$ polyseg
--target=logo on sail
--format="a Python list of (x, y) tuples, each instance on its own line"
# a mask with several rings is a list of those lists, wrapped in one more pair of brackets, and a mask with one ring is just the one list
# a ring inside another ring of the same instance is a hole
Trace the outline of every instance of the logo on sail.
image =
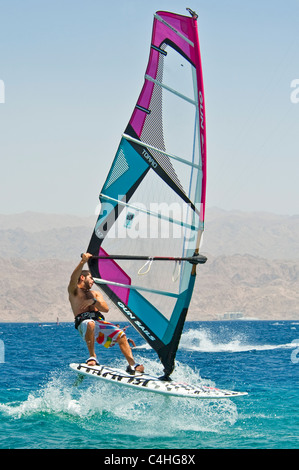
[(143, 148), (142, 154), (146, 160), (147, 160), (149, 164), (150, 163), (153, 168), (157, 168), (158, 164), (157, 163), (149, 153), (144, 149)]
[(117, 305), (122, 309), (125, 314), (133, 320), (137, 327), (143, 331), (143, 332), (150, 340), (155, 341), (156, 338), (153, 336), (151, 334), (146, 328), (136, 317), (129, 309), (129, 308), (125, 306), (122, 302), (117, 302)]

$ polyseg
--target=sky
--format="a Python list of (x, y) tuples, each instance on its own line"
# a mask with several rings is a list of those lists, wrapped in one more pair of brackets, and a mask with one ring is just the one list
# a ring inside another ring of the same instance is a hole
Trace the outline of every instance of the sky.
[(0, 0), (0, 214), (13, 214), (28, 211), (89, 216), (95, 213), (99, 194), (142, 86), (149, 53), (153, 14), (160, 9), (188, 15), (186, 6), (197, 12), (204, 81), (207, 125), (207, 209), (217, 207), (225, 210), (262, 211), (290, 215), (299, 214), (299, 32), (299, 0), (253, 0), (194, 0), (190, 3), (177, 0), (142, 1), (137, 0)]

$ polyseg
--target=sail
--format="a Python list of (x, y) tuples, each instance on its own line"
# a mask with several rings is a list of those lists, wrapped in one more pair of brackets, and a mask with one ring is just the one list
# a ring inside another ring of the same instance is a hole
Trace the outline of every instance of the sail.
[[(94, 256), (89, 263), (90, 270), (96, 284), (101, 287), (127, 319), (157, 353), (164, 367), (166, 377), (173, 371), (176, 353), (194, 286), (196, 271), (191, 259), (198, 250), (204, 223), (206, 177), (206, 139), (204, 94), (196, 14), (190, 10), (191, 17), (160, 11), (154, 15), (150, 52), (143, 86), (132, 115), (122, 137), (111, 167), (99, 196), (101, 209), (88, 249)], [(205, 258), (201, 257), (200, 262), (205, 262)], [(141, 259), (150, 259), (146, 263)], [(168, 260), (176, 258), (176, 262)]]

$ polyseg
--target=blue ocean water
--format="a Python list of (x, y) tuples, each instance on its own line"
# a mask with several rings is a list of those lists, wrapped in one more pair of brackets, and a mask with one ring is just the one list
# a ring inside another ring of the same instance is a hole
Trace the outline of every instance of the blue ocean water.
[[(228, 449), (294, 449), (299, 447), (298, 415), (299, 405), (299, 321), (248, 321), (220, 322), (186, 322), (177, 357), (177, 363), (173, 378), (195, 384), (202, 383), (230, 389), (248, 392), (248, 396), (227, 400), (210, 401), (168, 397), (136, 391), (116, 385), (110, 385), (87, 377), (80, 384), (76, 384), (76, 375), (69, 367), (69, 363), (86, 360), (88, 355), (86, 347), (71, 323), (53, 324), (0, 323), (0, 449)], [(145, 365), (147, 372), (161, 374), (161, 367), (155, 353), (147, 347), (131, 326), (128, 330), (128, 336), (133, 338), (138, 346), (134, 353), (136, 359)], [(117, 346), (107, 350), (98, 347), (98, 359), (106, 364), (124, 368), (125, 363)]]

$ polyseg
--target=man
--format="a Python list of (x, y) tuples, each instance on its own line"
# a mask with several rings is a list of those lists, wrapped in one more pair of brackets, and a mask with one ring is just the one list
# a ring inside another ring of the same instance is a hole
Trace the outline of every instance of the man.
[(118, 343), (121, 351), (125, 357), (128, 363), (127, 372), (133, 374), (136, 372), (144, 372), (144, 365), (135, 364), (131, 349), (128, 343), (125, 333), (119, 328), (111, 323), (106, 322), (102, 312), (107, 313), (109, 310), (108, 306), (100, 292), (91, 290), (94, 282), (90, 273), (88, 270), (83, 270), (84, 264), (89, 260), (92, 255), (88, 253), (84, 253), (80, 262), (71, 275), (70, 282), (68, 287), (69, 299), (75, 318), (75, 325), (83, 339), (85, 339), (90, 356), (86, 362), (89, 366), (98, 364), (95, 352), (95, 340), (106, 348), (111, 347)]
[[(128, 343), (132, 345), (133, 349), (134, 347), (135, 349), (136, 345), (133, 339), (127, 338)], [(123, 329), (124, 333), (125, 331), (129, 326), (125, 326)], [(120, 328), (120, 325), (119, 324), (115, 325)]]

